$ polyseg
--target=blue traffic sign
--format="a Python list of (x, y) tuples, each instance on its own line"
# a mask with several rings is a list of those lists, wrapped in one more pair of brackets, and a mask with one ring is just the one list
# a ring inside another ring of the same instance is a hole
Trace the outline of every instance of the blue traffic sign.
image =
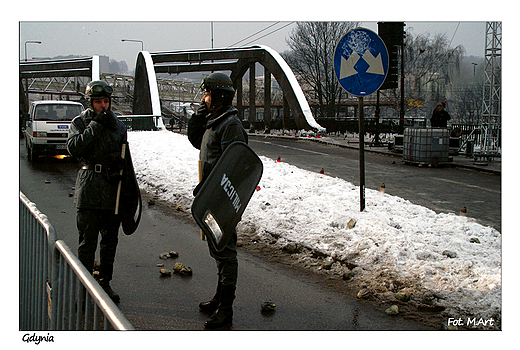
[(387, 49), (381, 38), (374, 32), (368, 29), (362, 28), (357, 28), (350, 31), (339, 40), (334, 52), (334, 68), (336, 76), (341, 86), (348, 92), (359, 97), (367, 96), (375, 92), (380, 88), (384, 81), (388, 71), (389, 62)]

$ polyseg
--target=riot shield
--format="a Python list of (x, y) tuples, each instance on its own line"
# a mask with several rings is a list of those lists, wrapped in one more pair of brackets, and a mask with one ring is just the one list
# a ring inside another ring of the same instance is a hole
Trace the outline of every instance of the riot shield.
[(134, 233), (139, 224), (142, 210), (141, 196), (132, 161), (128, 143), (126, 147), (125, 166), (123, 172), (121, 192), (121, 200), (119, 209), (123, 231), (126, 235), (130, 235)]
[(243, 142), (235, 142), (228, 146), (196, 195), (191, 209), (193, 217), (205, 234), (210, 244), (218, 251), (222, 250), (233, 233), (262, 176), (263, 165), (260, 159), (250, 147)]

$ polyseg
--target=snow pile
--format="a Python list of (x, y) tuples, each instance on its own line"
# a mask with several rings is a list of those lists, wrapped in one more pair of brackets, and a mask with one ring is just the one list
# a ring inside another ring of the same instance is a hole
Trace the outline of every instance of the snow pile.
[[(496, 229), (480, 225), (473, 219), (452, 214), (440, 214), (404, 199), (368, 189), (366, 191), (366, 210), (359, 212), (359, 188), (344, 180), (300, 169), (285, 163), (261, 157), (264, 167), (264, 173), (259, 185), (261, 189), (254, 194), (238, 228), (239, 235), (269, 239), (276, 237), (278, 245), (296, 244), (325, 254), (333, 263), (333, 271), (340, 273), (352, 267), (355, 276), (374, 292), (385, 296), (401, 290), (419, 297), (428, 290), (440, 298), (439, 304), (447, 307), (454, 317), (498, 318), (501, 314), (501, 235)], [(186, 136), (164, 131), (154, 132), (131, 132), (128, 136), (135, 168), (141, 188), (155, 194), (160, 198), (182, 206), (189, 211), (193, 198), (192, 191), (198, 182), (197, 165), (199, 152), (192, 147)], [(476, 238), (481, 243), (469, 243)]]

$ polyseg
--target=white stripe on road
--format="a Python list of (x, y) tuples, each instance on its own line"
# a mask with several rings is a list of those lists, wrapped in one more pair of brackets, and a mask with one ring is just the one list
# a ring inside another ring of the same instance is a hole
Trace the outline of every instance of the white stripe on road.
[(434, 177), (433, 179), (441, 181), (447, 182), (464, 186), (477, 189), (495, 193), (501, 193), (501, 191), (499, 191), (482, 187), (462, 182), (439, 178)]
[(254, 142), (259, 142), (285, 148), (297, 150), (299, 151), (311, 153), (326, 156), (331, 156), (329, 155), (331, 154), (314, 151), (298, 148), (289, 146), (281, 145), (267, 141), (256, 141), (250, 140)]

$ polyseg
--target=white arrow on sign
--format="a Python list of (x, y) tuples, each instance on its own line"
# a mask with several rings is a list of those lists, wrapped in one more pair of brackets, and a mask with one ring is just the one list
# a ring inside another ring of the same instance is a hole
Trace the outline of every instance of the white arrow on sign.
[(360, 57), (355, 51), (347, 60), (342, 56), (341, 58), (340, 75), (340, 79), (342, 79), (358, 73), (355, 69), (354, 67), (355, 65), (358, 61)]
[(367, 69), (367, 73), (371, 73), (375, 74), (384, 75), (383, 63), (382, 62), (381, 53), (379, 53), (377, 57), (374, 57), (371, 52), (368, 50), (363, 54), (363, 59), (369, 64), (369, 68)]
[[(347, 59), (341, 57), (340, 75), (340, 79), (342, 79), (354, 75), (358, 73), (354, 67), (355, 65), (361, 57), (355, 52)], [(369, 50), (367, 50), (362, 57), (367, 63), (369, 67), (366, 72), (374, 74), (385, 75), (382, 60), (380, 52), (375, 58)]]

